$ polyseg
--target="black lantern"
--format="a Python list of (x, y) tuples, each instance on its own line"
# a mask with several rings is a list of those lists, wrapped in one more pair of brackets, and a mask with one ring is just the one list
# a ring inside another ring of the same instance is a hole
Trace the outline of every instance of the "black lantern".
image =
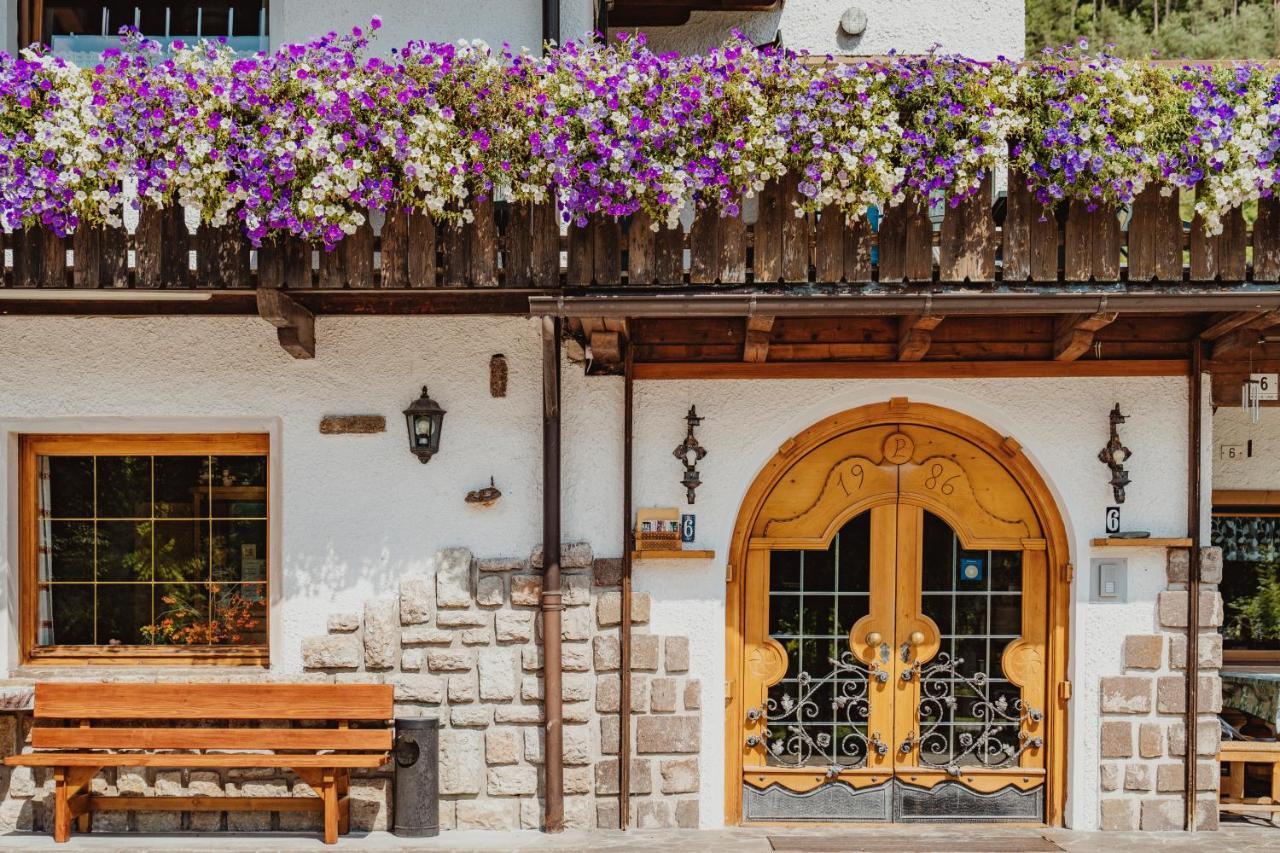
[(447, 413), (428, 394), (427, 386), (423, 385), (420, 397), (411, 403), (403, 413), (406, 418), (411, 450), (424, 465), (429, 461), (439, 448), (443, 417)]

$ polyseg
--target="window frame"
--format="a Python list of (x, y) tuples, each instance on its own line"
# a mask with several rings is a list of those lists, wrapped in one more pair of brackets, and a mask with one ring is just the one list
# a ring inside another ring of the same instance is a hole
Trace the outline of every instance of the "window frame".
[[(1280, 515), (1280, 490), (1261, 490), (1215, 489), (1212, 493), (1211, 516), (1252, 516), (1267, 517)], [(1227, 649), (1224, 641), (1223, 656), (1223, 665), (1235, 664), (1280, 667), (1280, 649)], [(1225, 598), (1223, 604), (1225, 609), (1226, 603)]]
[[(110, 434), (86, 433), (82, 434), (24, 434), (19, 436), (19, 484), (18, 493), (19, 538), (19, 644), (22, 665), (196, 665), (269, 666), (270, 653), (273, 550), (272, 522), (274, 505), (269, 433), (243, 433)], [(231, 645), (219, 647), (156, 646), (38, 645), (39, 601), (38, 565), (39, 559), (38, 456), (110, 455), (178, 456), (183, 455), (261, 455), (267, 457), (266, 473), (267, 539), (266, 607), (264, 633), (267, 639), (263, 645)]]

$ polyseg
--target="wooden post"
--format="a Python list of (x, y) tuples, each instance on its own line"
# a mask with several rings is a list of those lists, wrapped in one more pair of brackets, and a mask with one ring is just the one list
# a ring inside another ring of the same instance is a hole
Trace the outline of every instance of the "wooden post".
[(338, 839), (338, 829), (339, 821), (337, 803), (337, 795), (336, 772), (335, 768), (324, 768), (322, 772), (321, 785), (321, 793), (323, 804), (324, 844), (335, 844)]

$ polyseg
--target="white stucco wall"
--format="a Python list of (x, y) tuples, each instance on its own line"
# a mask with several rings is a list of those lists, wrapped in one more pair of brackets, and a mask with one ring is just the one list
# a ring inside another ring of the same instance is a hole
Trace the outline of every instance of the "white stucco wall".
[[(0, 603), (9, 624), (0, 657), (13, 664), (15, 436), (24, 431), (261, 429), (271, 432), (277, 477), (273, 563), (272, 666), (280, 672), (298, 672), (300, 638), (323, 632), (329, 613), (354, 610), (365, 597), (392, 593), (402, 575), (428, 570), (431, 555), (442, 546), (467, 546), (480, 556), (525, 556), (540, 539), (540, 386), (538, 325), (526, 319), (397, 317), (319, 318), (317, 359), (296, 362), (280, 349), (269, 326), (256, 318), (156, 319), (0, 318), (0, 519), (0, 560), (9, 580)], [(784, 440), (833, 412), (898, 396), (955, 408), (1015, 437), (1045, 476), (1062, 509), (1078, 571), (1072, 618), (1069, 825), (1091, 829), (1097, 821), (1098, 676), (1118, 671), (1123, 635), (1155, 630), (1154, 594), (1163, 584), (1163, 553), (1129, 550), (1131, 604), (1088, 604), (1089, 539), (1102, 533), (1104, 507), (1111, 502), (1107, 471), (1094, 457), (1107, 438), (1107, 411), (1118, 400), (1131, 417), (1124, 433), (1135, 452), (1124, 526), (1162, 536), (1185, 535), (1185, 380), (1178, 378), (1098, 379), (643, 382), (636, 389), (635, 506), (684, 506), (679, 464), (670, 453), (685, 435), (684, 414), (691, 403), (707, 418), (698, 435), (709, 454), (700, 466), (705, 484), (697, 493), (698, 547), (716, 549), (713, 562), (637, 563), (634, 587), (653, 596), (651, 631), (691, 636), (691, 673), (703, 683), (701, 816), (704, 825), (719, 825), (723, 793), (724, 576), (729, 538), (742, 497), (757, 472)], [(567, 364), (564, 373), (564, 539), (589, 541), (599, 557), (621, 553), (621, 381), (583, 378), (580, 369)], [(441, 453), (424, 467), (409, 454), (399, 413), (425, 381), (446, 410)], [(325, 414), (385, 414), (389, 432), (370, 436), (321, 436), (317, 424)], [(511, 372), (507, 398), (493, 400), (488, 393), (488, 358), (504, 352)], [(505, 497), (489, 510), (468, 507), (461, 498), (493, 476)]]
[[(704, 51), (722, 42), (736, 28), (756, 43), (772, 41), (780, 29), (786, 47), (815, 54), (883, 55), (893, 50), (903, 53), (924, 53), (937, 43), (946, 52), (957, 52), (985, 60), (1001, 56), (1022, 58), (1026, 32), (1023, 0), (788, 0), (780, 11), (764, 13), (695, 12), (687, 24), (680, 27), (657, 27), (646, 30), (651, 45), (656, 49), (689, 53)], [(859, 7), (866, 15), (866, 30), (859, 36), (847, 36), (839, 26), (842, 13), (851, 7)]]
[[(1262, 409), (1259, 422), (1255, 424), (1239, 406), (1221, 406), (1213, 415), (1213, 431), (1210, 451), (1213, 467), (1212, 485), (1216, 489), (1268, 490), (1280, 489), (1280, 408), (1266, 407)], [(1246, 446), (1253, 441), (1252, 457), (1232, 459), (1223, 458), (1222, 446), (1233, 445)]]
[[(447, 42), (480, 39), (498, 49), (505, 41), (517, 49), (524, 47), (536, 51), (542, 44), (541, 0), (350, 0), (271, 0), (269, 26), (272, 45), (303, 41), (332, 30), (345, 31), (356, 25), (364, 25), (376, 14), (383, 19), (383, 28), (375, 43), (380, 52), (386, 53), (412, 39)], [(561, 0), (561, 33), (564, 40), (589, 32), (595, 26), (591, 0)]]

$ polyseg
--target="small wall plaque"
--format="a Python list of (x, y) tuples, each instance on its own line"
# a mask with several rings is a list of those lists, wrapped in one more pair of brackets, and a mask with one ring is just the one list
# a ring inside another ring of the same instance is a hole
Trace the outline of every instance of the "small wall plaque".
[(386, 424), (385, 417), (381, 415), (347, 415), (345, 416), (324, 416), (321, 420), (319, 430), (321, 434), (369, 434), (386, 432)]

